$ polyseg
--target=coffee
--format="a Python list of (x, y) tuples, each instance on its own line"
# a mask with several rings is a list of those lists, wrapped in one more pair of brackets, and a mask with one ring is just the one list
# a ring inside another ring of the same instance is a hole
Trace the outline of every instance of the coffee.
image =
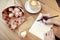
[(30, 0), (29, 2), (31, 9), (36, 9), (38, 6), (38, 1), (36, 0)]

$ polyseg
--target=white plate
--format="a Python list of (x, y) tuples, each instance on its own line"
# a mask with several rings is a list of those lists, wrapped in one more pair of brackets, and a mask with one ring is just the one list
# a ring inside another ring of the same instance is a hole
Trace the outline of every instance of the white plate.
[(31, 13), (36, 13), (40, 11), (41, 9), (41, 5), (39, 1), (38, 0), (39, 7), (38, 5), (38, 10), (33, 10), (30, 8), (29, 1), (28, 1), (25, 3), (25, 7), (26, 11), (30, 12)]

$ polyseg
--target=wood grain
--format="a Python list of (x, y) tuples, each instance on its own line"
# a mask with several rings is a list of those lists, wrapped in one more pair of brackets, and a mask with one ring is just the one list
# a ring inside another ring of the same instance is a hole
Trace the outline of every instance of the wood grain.
[(11, 31), (7, 26), (8, 25), (6, 25), (2, 22), (0, 20), (0, 40), (20, 40), (19, 36), (14, 32)]
[[(24, 7), (26, 0), (15, 0), (16, 3), (17, 3), (17, 5), (21, 5), (25, 11), (25, 15), (27, 19), (26, 22), (23, 23), (16, 31), (16, 32), (14, 32), (9, 29), (6, 24), (2, 23), (1, 21), (3, 20), (0, 21), (0, 24), (1, 26), (0, 26), (0, 40), (20, 40), (19, 35), (15, 34), (17, 33), (20, 34), (21, 31), (27, 30), (28, 34), (27, 34), (27, 37), (22, 40), (41, 40), (38, 38), (36, 36), (28, 32), (29, 29), (34, 22), (34, 20), (37, 18), (37, 16), (39, 15), (39, 13), (36, 14), (31, 14), (27, 12)], [(57, 5), (56, 0), (39, 0), (41, 4), (42, 7), (42, 10), (40, 12), (42, 12), (42, 13), (48, 13), (51, 14), (51, 17), (52, 15), (59, 15), (59, 17), (58, 18), (56, 18), (54, 20), (52, 20), (53, 21), (55, 20), (55, 21), (59, 21), (60, 22), (60, 9), (57, 4)], [(60, 38), (60, 27), (53, 27), (54, 30), (54, 34)], [(1, 5), (0, 8), (2, 8), (2, 6), (4, 7), (2, 4), (2, 3), (0, 4)], [(4, 5), (6, 5), (6, 3), (5, 2), (7, 2), (7, 0), (4, 2), (5, 4)], [(22, 3), (20, 4), (20, 2)], [(4, 1), (4, 0), (3, 0)], [(17, 2), (18, 2), (18, 3)], [(22, 4), (22, 5), (21, 4)]]

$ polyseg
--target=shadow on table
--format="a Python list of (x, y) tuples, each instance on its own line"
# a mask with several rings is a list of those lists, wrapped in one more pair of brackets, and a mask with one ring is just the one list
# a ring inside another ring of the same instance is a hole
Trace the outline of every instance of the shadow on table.
[(60, 8), (60, 0), (56, 0), (57, 3)]
[(56, 35), (55, 38), (56, 40), (60, 40), (60, 37), (59, 39)]

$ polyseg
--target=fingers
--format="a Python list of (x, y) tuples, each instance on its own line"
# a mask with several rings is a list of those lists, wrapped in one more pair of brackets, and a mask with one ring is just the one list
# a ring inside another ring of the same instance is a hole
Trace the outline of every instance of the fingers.
[(41, 19), (44, 20), (42, 19), (49, 20), (47, 19), (51, 16), (48, 14), (42, 14)]
[(44, 16), (50, 17), (50, 14), (42, 14), (42, 18)]
[(54, 24), (53, 23), (51, 19), (46, 20), (48, 21), (44, 20), (43, 21), (44, 23), (50, 25)]
[(41, 16), (39, 20), (37, 21), (41, 21), (40, 20), (42, 21), (45, 20), (49, 20), (47, 19), (51, 16), (48, 14), (41, 14)]

